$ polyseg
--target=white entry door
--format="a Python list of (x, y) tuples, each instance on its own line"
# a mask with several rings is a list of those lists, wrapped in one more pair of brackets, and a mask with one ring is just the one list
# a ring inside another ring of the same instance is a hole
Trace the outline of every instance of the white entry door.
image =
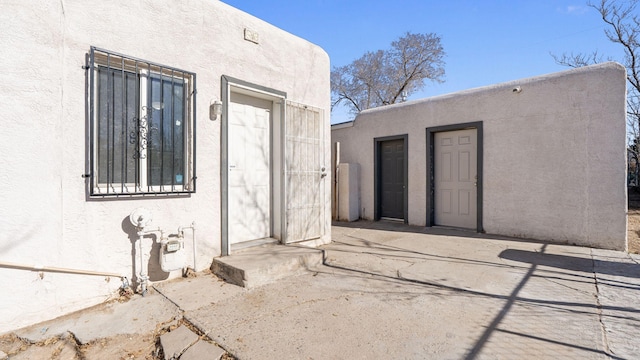
[(438, 132), (434, 134), (434, 145), (435, 217), (435, 224), (447, 226), (476, 229), (477, 223), (477, 129), (466, 129), (454, 131)]
[(228, 236), (230, 244), (270, 237), (271, 233), (271, 153), (270, 130), (272, 102), (254, 98), (245, 95), (232, 93), (228, 109), (228, 189)]

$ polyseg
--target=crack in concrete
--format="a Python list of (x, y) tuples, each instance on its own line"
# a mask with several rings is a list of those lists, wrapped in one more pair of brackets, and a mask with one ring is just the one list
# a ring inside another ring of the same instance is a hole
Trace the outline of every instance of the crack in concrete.
[(592, 262), (592, 272), (594, 281), (595, 291), (596, 291), (595, 295), (596, 307), (598, 316), (598, 320), (600, 324), (603, 343), (605, 352), (612, 356), (614, 355), (610, 348), (607, 333), (606, 327), (603, 320), (603, 311), (602, 306), (600, 300), (600, 293), (598, 279), (596, 269), (596, 262), (593, 254), (593, 250), (590, 248), (590, 254)]
[(584, 294), (589, 294), (589, 292), (587, 291), (581, 290), (565, 284), (563, 284), (558, 281), (553, 280), (546, 277), (540, 277), (544, 280), (565, 288), (570, 289), (577, 292)]
[(65, 341), (70, 341), (71, 344), (74, 348), (76, 355), (79, 360), (85, 360), (86, 358), (82, 350), (82, 345), (81, 343), (75, 334), (71, 331), (67, 331), (68, 336), (67, 334)]

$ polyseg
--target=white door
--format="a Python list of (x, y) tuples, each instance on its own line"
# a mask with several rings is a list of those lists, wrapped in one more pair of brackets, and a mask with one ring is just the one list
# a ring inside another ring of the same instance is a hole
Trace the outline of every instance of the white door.
[(321, 237), (325, 230), (325, 207), (328, 203), (324, 191), (327, 172), (324, 155), (324, 124), (322, 111), (304, 105), (287, 102), (286, 111), (285, 129), (286, 147), (285, 151), (286, 211), (286, 243), (308, 240)]
[(435, 216), (435, 224), (447, 226), (476, 229), (477, 223), (477, 129), (466, 129), (456, 131), (438, 132), (434, 134), (434, 146)]
[(272, 106), (272, 102), (232, 93), (229, 105), (228, 124), (228, 195), (228, 235), (230, 244), (270, 237), (271, 233), (271, 175), (270, 110)]

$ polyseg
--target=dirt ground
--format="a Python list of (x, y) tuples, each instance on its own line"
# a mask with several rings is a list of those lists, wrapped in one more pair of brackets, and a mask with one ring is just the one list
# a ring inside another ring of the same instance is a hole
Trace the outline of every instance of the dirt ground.
[(628, 220), (628, 243), (630, 253), (640, 254), (640, 207), (633, 209), (629, 209)]
[[(21, 338), (12, 333), (8, 333), (0, 336), (0, 359), (17, 360), (45, 359), (66, 360), (83, 360), (104, 359), (127, 360), (135, 359), (154, 360), (160, 360), (165, 359), (159, 339), (161, 335), (180, 326), (186, 326), (199, 335), (203, 341), (212, 342), (189, 323), (183, 320), (168, 324), (160, 324), (152, 331), (145, 333), (126, 335), (119, 335), (108, 338), (100, 339), (84, 344), (79, 343), (73, 334), (68, 332), (60, 336), (55, 336), (39, 342), (32, 342)], [(125, 302), (129, 300), (133, 293), (124, 295), (111, 301)], [(236, 360), (231, 354), (225, 353), (220, 360)], [(64, 316), (73, 316), (72, 313)]]
[(640, 254), (640, 189), (636, 188), (630, 188), (628, 194), (629, 203), (628, 204), (628, 247), (630, 253)]
[(39, 343), (31, 343), (12, 334), (8, 334), (0, 337), (0, 348), (11, 360), (26, 359), (100, 359), (161, 359), (156, 344), (156, 338), (153, 334), (122, 336), (101, 340), (94, 343), (83, 345), (78, 344), (70, 333), (60, 337), (53, 337)]

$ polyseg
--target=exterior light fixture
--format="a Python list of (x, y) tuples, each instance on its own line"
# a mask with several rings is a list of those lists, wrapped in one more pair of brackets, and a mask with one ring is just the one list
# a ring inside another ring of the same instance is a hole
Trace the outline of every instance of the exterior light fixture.
[(218, 119), (218, 118), (222, 113), (222, 102), (218, 100), (214, 100), (210, 105), (209, 110), (209, 116), (210, 120), (214, 121)]

